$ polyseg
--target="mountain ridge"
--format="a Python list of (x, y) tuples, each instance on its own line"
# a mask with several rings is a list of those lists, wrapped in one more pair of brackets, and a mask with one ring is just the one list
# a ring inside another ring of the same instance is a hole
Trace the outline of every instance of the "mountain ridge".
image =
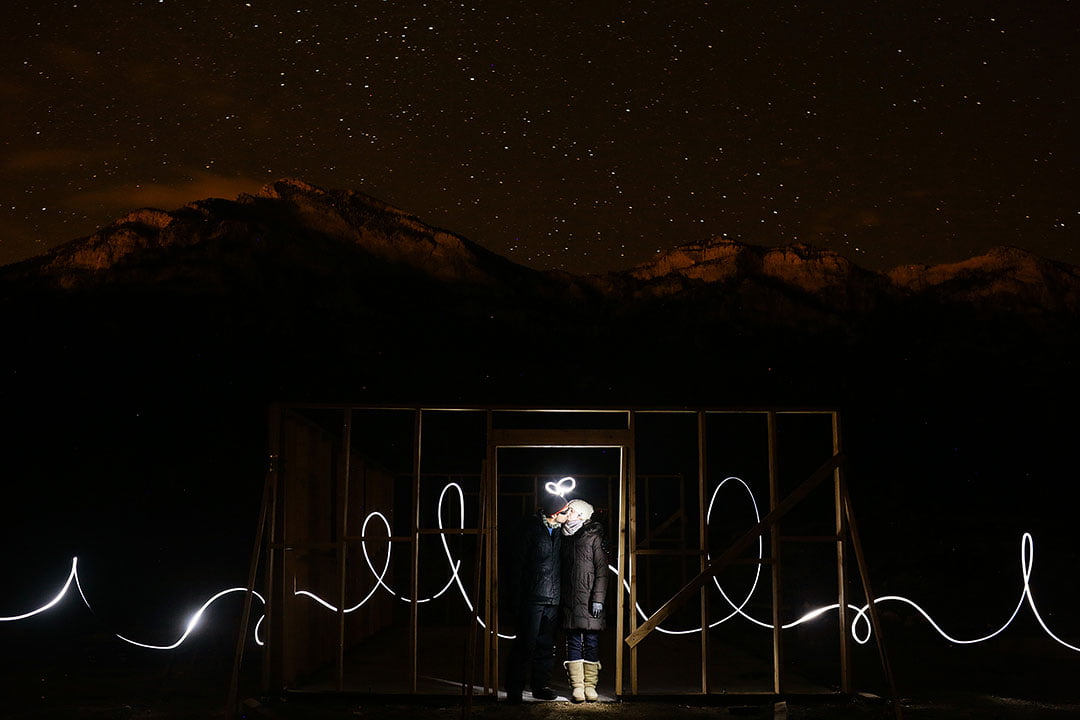
[(167, 251), (220, 241), (230, 236), (245, 235), (254, 247), (273, 235), (280, 241), (286, 239), (277, 229), (300, 238), (315, 236), (348, 244), (386, 263), (411, 266), (443, 281), (485, 282), (494, 273), (508, 273), (515, 264), (456, 234), (423, 223), (416, 217), (357, 191), (327, 191), (299, 180), (285, 179), (270, 183), (254, 195), (242, 194), (234, 201), (219, 199), (196, 200), (170, 212), (150, 207), (134, 210), (87, 237), (74, 239), (40, 256), (8, 266), (10, 274), (28, 278), (36, 274), (70, 290), (150, 251)]
[(801, 243), (770, 247), (742, 243), (722, 237), (679, 245), (651, 260), (626, 269), (587, 275), (532, 269), (501, 256), (460, 235), (423, 222), (414, 215), (357, 190), (327, 190), (298, 179), (284, 178), (265, 185), (258, 193), (239, 195), (236, 200), (198, 199), (172, 211), (150, 208), (135, 209), (89, 236), (72, 240), (39, 256), (0, 269), (0, 275), (51, 278), (59, 287), (71, 289), (108, 274), (110, 270), (141, 253), (195, 246), (228, 235), (247, 234), (253, 243), (259, 243), (271, 220), (286, 223), (288, 231), (303, 236), (314, 234), (344, 243), (381, 262), (412, 269), (443, 282), (501, 286), (508, 291), (522, 284), (579, 294), (598, 294), (641, 299), (672, 296), (703, 285), (720, 288), (753, 279), (826, 299), (839, 310), (864, 314), (884, 300), (923, 295), (942, 301), (965, 303), (999, 301), (1005, 311), (1010, 301), (1019, 303), (1025, 312), (1049, 311), (1080, 315), (1080, 269), (1005, 245), (957, 262), (934, 265), (910, 264), (879, 271), (865, 269), (841, 254)]
[(1001, 248), (949, 266), (905, 266), (882, 273), (865, 269), (836, 253), (801, 244), (769, 248), (722, 239), (686, 244), (628, 270), (589, 275), (530, 269), (360, 192), (328, 190), (287, 178), (236, 200), (206, 199), (169, 211), (136, 209), (89, 237), (72, 241), (39, 257), (0, 269), (0, 318), (14, 334), (31, 339), (4, 358), (0, 371), (10, 378), (66, 374), (69, 354), (98, 346), (93, 373), (130, 386), (131, 358), (145, 358), (137, 371), (145, 384), (161, 383), (160, 372), (204, 387), (224, 381), (274, 398), (357, 397), (519, 401), (699, 403), (709, 396), (728, 402), (834, 403), (859, 394), (883, 376), (894, 379), (888, 393), (948, 391), (979, 395), (983, 384), (1008, 378), (1018, 394), (1070, 379), (1080, 342), (1080, 280), (1076, 268), (1014, 248)]

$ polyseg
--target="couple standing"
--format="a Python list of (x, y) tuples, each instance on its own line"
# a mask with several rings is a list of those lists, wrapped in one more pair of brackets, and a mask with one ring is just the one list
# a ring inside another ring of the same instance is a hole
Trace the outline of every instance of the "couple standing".
[(516, 619), (516, 636), (510, 653), (507, 684), (507, 701), (520, 703), (527, 680), (535, 699), (554, 700), (558, 695), (548, 687), (554, 662), (556, 627), (561, 626), (565, 632), (567, 657), (564, 661), (574, 702), (597, 701), (596, 685), (599, 671), (599, 633), (605, 627), (604, 612), (608, 582), (608, 561), (602, 524), (592, 520), (593, 506), (581, 499), (565, 500), (561, 495), (547, 494), (536, 514), (527, 518), (512, 566), (511, 587)]

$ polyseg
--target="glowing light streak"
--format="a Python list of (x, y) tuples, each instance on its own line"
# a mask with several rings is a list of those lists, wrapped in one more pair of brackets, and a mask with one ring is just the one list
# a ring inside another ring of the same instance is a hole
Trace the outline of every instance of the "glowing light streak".
[[(733, 610), (729, 615), (709, 624), (710, 629), (718, 626), (738, 615), (759, 626), (771, 629), (772, 625), (757, 619), (745, 613), (743, 609), (753, 596), (760, 580), (762, 562), (756, 565), (755, 575), (749, 591), (739, 604), (733, 603), (715, 576), (712, 579), (720, 594)], [(729, 476), (719, 483), (711, 495), (706, 514), (706, 527), (711, 523), (712, 515), (718, 493), (729, 482), (736, 483), (744, 489), (752, 506), (756, 523), (761, 520), (760, 510), (752, 491), (746, 481), (734, 476)], [(701, 633), (701, 627), (681, 630), (671, 630), (659, 625), (654, 629), (662, 634), (675, 635), (683, 635)], [(757, 557), (759, 561), (763, 559), (763, 539), (759, 535), (758, 542)], [(635, 609), (644, 621), (649, 617), (639, 603), (635, 603)], [(624, 589), (628, 595), (630, 592), (629, 575), (624, 581)], [(609, 569), (617, 573), (617, 569), (609, 564)], [(712, 557), (708, 554), (707, 559)]]
[[(1080, 652), (1080, 647), (1069, 643), (1054, 633), (1039, 613), (1030, 584), (1034, 558), (1034, 540), (1030, 533), (1024, 532), (1021, 541), (1021, 561), (1022, 589), (1016, 606), (999, 628), (983, 636), (967, 639), (959, 638), (950, 634), (935, 621), (929, 613), (911, 599), (896, 595), (882, 596), (875, 599), (875, 605), (888, 602), (897, 602), (909, 606), (922, 616), (935, 631), (945, 639), (956, 644), (976, 644), (992, 639), (1009, 627), (1019, 614), (1026, 601), (1039, 625), (1052, 640), (1073, 651)], [(770, 630), (774, 627), (772, 623), (762, 621), (746, 613), (743, 609), (756, 590), (760, 577), (762, 562), (758, 562), (753, 584), (745, 597), (738, 605), (731, 600), (714, 575), (713, 581), (721, 595), (733, 610), (728, 616), (707, 625), (712, 629), (738, 615), (756, 625)], [(855, 612), (851, 625), (851, 636), (858, 644), (866, 644), (871, 638), (872, 628), (868, 603), (860, 606), (849, 604), (848, 608)], [(760, 522), (760, 512), (752, 491), (744, 481), (736, 477), (727, 477), (715, 488), (711, 496), (706, 516), (706, 526), (710, 523), (714, 505), (719, 490), (728, 482), (735, 481), (745, 489), (753, 506), (756, 522)], [(788, 630), (816, 619), (830, 612), (839, 610), (839, 604), (834, 603), (810, 611), (792, 621), (781, 625), (781, 629)], [(683, 635), (702, 632), (702, 627), (682, 630), (669, 630), (658, 624), (655, 631), (670, 635)], [(763, 560), (763, 538), (758, 537), (758, 561)], [(642, 620), (649, 617), (638, 602), (634, 606)], [(629, 576), (623, 583), (625, 592), (630, 595)], [(617, 569), (609, 564), (609, 569), (617, 575)]]
[[(1021, 546), (1021, 564), (1022, 586), (1019, 600), (1009, 617), (999, 628), (983, 636), (969, 639), (958, 638), (949, 634), (920, 606), (908, 598), (893, 595), (876, 598), (875, 604), (883, 602), (900, 602), (914, 608), (944, 639), (957, 644), (977, 644), (993, 638), (1002, 633), (1015, 620), (1026, 601), (1039, 625), (1050, 638), (1062, 646), (1080, 653), (1080, 646), (1072, 645), (1055, 634), (1046, 623), (1037, 607), (1030, 584), (1034, 559), (1034, 540), (1030, 533), (1026, 532), (1022, 535)], [(865, 605), (860, 608), (853, 608), (858, 612), (852, 623), (853, 638), (862, 645), (869, 640), (871, 629), (868, 613), (869, 606)]]
[[(116, 637), (135, 646), (155, 650), (171, 650), (178, 647), (194, 632), (206, 610), (218, 599), (227, 595), (238, 592), (244, 593), (248, 592), (247, 588), (237, 587), (220, 591), (207, 600), (190, 618), (183, 633), (174, 643), (167, 645), (155, 645), (142, 643), (131, 639), (115, 632)], [(252, 594), (265, 604), (265, 600), (256, 591)]]
[(545, 485), (545, 490), (550, 494), (565, 498), (566, 494), (572, 491), (576, 488), (576, 479), (570, 476), (561, 478), (557, 483), (549, 481)]
[[(949, 633), (924, 609), (909, 598), (897, 595), (882, 596), (875, 599), (875, 604), (894, 602), (908, 606), (922, 616), (933, 629), (947, 641), (958, 644), (977, 644), (998, 636), (1012, 624), (1026, 603), (1041, 628), (1053, 641), (1070, 650), (1080, 653), (1080, 646), (1071, 644), (1054, 633), (1039, 611), (1031, 588), (1034, 560), (1034, 541), (1030, 532), (1022, 534), (1020, 563), (1022, 583), (1019, 599), (1006, 620), (994, 631), (975, 638), (960, 638)], [(359, 609), (371, 599), (380, 587), (405, 602), (414, 602), (389, 586), (385, 580), (391, 563), (392, 548), (389, 539), (393, 533), (388, 517), (375, 510), (366, 516), (362, 528), (361, 548), (365, 561), (376, 582), (364, 598), (344, 611), (349, 614)], [(743, 610), (757, 590), (760, 581), (763, 556), (763, 539), (759, 536), (757, 554), (759, 562), (752, 582), (745, 596), (736, 603), (714, 576), (712, 581), (732, 610), (726, 616), (708, 624), (710, 630), (738, 616), (763, 628), (772, 629), (773, 625), (751, 616)], [(114, 633), (118, 639), (138, 647), (155, 650), (174, 650), (185, 642), (198, 627), (205, 613), (217, 600), (230, 594), (249, 592), (245, 587), (234, 587), (215, 593), (191, 615), (178, 639), (170, 644), (148, 644)], [(430, 597), (417, 599), (417, 603), (428, 602), (442, 596), (455, 583), (473, 619), (486, 629), (486, 625), (475, 611), (460, 575), (462, 560), (454, 558), (445, 533), (439, 535), (451, 574), (444, 586)], [(87, 609), (92, 609), (79, 578), (77, 560), (74, 556), (70, 571), (61, 589), (50, 601), (35, 609), (13, 616), (0, 616), (0, 622), (20, 621), (43, 613), (61, 603), (74, 583)], [(382, 522), (387, 534), (387, 547), (381, 570), (377, 570), (367, 547), (367, 528), (376, 519)], [(851, 637), (861, 645), (870, 641), (872, 630), (868, 604), (847, 606), (855, 613), (851, 623)], [(727, 477), (713, 489), (706, 515), (706, 526), (710, 523), (719, 491), (730, 482), (742, 486), (750, 500), (756, 521), (760, 521), (760, 510), (748, 483), (736, 477)], [(458, 483), (448, 483), (440, 493), (437, 510), (439, 529), (445, 530), (443, 514), (448, 491), (455, 490), (458, 500), (458, 529), (464, 530), (464, 492)], [(840, 608), (834, 603), (810, 611), (781, 627), (786, 630), (817, 619)], [(574, 489), (576, 482), (572, 477), (565, 477), (556, 483), (548, 482), (545, 487), (549, 492), (562, 496)], [(294, 595), (307, 597), (326, 609), (337, 612), (338, 608), (310, 591), (294, 589)], [(702, 628), (671, 630), (658, 626), (656, 631), (671, 635), (682, 635), (702, 632)], [(265, 645), (260, 635), (265, 618), (265, 613), (256, 621), (253, 640), (260, 646)], [(634, 607), (643, 620), (649, 617), (638, 602)], [(628, 576), (622, 584), (629, 595), (630, 580)], [(266, 601), (257, 591), (251, 594), (265, 605)], [(498, 633), (499, 638), (512, 640), (515, 636)], [(617, 574), (617, 569), (609, 564), (609, 570)]]
[[(247, 588), (239, 587), (220, 591), (214, 595), (208, 600), (191, 616), (183, 633), (177, 641), (168, 645), (154, 645), (139, 642), (126, 637), (118, 633), (113, 633), (116, 637), (130, 644), (148, 649), (163, 650), (171, 650), (179, 647), (196, 628), (206, 610), (218, 599), (232, 593), (240, 592), (247, 593)], [(19, 615), (0, 617), (0, 622), (11, 622), (26, 619), (49, 610), (63, 600), (74, 582), (80, 596), (87, 608), (92, 610), (91, 605), (81, 585), (78, 574), (77, 564), (78, 558), (73, 556), (71, 569), (63, 586), (54, 598), (43, 606)], [(253, 591), (253, 595), (265, 605), (265, 599), (257, 592)], [(258, 631), (258, 624), (256, 630), (256, 636)]]
[[(388, 571), (392, 551), (389, 540), (387, 542), (385, 563), (381, 572), (376, 572), (367, 549), (367, 543), (366, 539), (361, 542), (362, 553), (368, 567), (376, 577), (376, 584), (364, 599), (354, 606), (352, 610), (358, 609), (370, 599), (380, 585), (396, 597), (397, 593), (382, 581)], [(376, 517), (382, 521), (386, 530), (388, 539), (392, 534), (392, 530), (388, 519), (381, 513), (376, 511), (371, 513), (366, 517), (361, 530), (362, 537), (367, 538), (367, 528), (370, 521)]]
[[(396, 591), (385, 582), (391, 559), (392, 550), (389, 541), (381, 571), (376, 569), (368, 549), (367, 539), (368, 535), (367, 530), (369, 523), (376, 518), (382, 522), (388, 538), (392, 536), (392, 529), (388, 518), (380, 512), (374, 511), (366, 516), (361, 529), (361, 551), (367, 566), (375, 579), (375, 583), (366, 596), (358, 602), (344, 610), (346, 614), (354, 612), (367, 603), (377, 591), (380, 586), (393, 596), (405, 602), (414, 602), (409, 598)], [(450, 576), (444, 586), (433, 595), (415, 600), (418, 604), (432, 601), (443, 595), (455, 583), (469, 611), (483, 628), (488, 628), (485, 622), (476, 614), (460, 575), (462, 560), (454, 558), (447, 539), (447, 535), (443, 533), (440, 538), (450, 571)], [(437, 515), (439, 530), (446, 530), (443, 517), (447, 491), (455, 490), (458, 500), (458, 524), (456, 529), (465, 529), (464, 492), (459, 483), (451, 482), (446, 485), (441, 492), (437, 503)], [(298, 590), (294, 589), (294, 595), (308, 597), (318, 604), (333, 612), (340, 611), (336, 606), (308, 590)], [(515, 636), (498, 633), (498, 637), (513, 640)], [(568, 491), (573, 489), (572, 483), (568, 487), (564, 484)], [(560, 483), (564, 480), (573, 481), (573, 478), (563, 478)]]
[[(62, 588), (54, 598), (44, 605), (38, 608), (19, 615), (4, 617), (0, 617), (0, 622), (10, 622), (22, 620), (42, 613), (52, 608), (62, 600), (68, 591), (73, 581), (77, 583), (77, 557), (73, 557), (70, 572)], [(86, 601), (84, 594), (83, 596), (84, 602)], [(79, 590), (82, 595), (81, 586)]]
[[(756, 566), (754, 580), (747, 594), (740, 604), (736, 605), (727, 595), (716, 576), (712, 578), (713, 582), (723, 598), (733, 609), (732, 613), (718, 621), (710, 624), (710, 629), (717, 626), (737, 615), (739, 615), (756, 624), (770, 627), (772, 626), (761, 622), (745, 613), (743, 609), (756, 591), (760, 579), (763, 555), (763, 538), (759, 535), (757, 543), (757, 557), (759, 561)], [(706, 527), (710, 523), (716, 498), (720, 490), (729, 482), (735, 482), (743, 487), (752, 505), (756, 525), (761, 519), (760, 510), (752, 491), (745, 481), (738, 477), (730, 476), (719, 483), (712, 493), (706, 514)], [(711, 555), (706, 556), (707, 561), (711, 559)]]

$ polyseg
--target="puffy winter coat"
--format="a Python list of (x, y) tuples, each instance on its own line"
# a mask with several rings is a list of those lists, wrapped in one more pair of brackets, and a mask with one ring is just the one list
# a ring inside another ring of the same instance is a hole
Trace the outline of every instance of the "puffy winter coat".
[(562, 550), (563, 581), (562, 586), (562, 602), (563, 628), (568, 629), (601, 630), (605, 628), (604, 612), (597, 618), (591, 617), (590, 608), (592, 602), (604, 603), (606, 613), (606, 598), (609, 576), (608, 557), (604, 541), (603, 525), (595, 521), (588, 521), (573, 535), (563, 537)]
[(550, 534), (544, 522), (544, 514), (538, 513), (525, 519), (521, 534), (517, 538), (510, 578), (511, 604), (517, 609), (532, 604), (558, 605), (560, 601), (561, 560), (560, 549), (563, 538), (560, 528), (555, 528)]

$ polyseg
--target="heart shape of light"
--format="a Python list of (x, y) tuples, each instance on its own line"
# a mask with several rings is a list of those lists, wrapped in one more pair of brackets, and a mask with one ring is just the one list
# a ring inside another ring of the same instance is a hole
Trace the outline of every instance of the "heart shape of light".
[(567, 476), (562, 478), (557, 482), (548, 482), (544, 485), (547, 492), (560, 497), (564, 497), (576, 487), (576, 481), (574, 477)]

